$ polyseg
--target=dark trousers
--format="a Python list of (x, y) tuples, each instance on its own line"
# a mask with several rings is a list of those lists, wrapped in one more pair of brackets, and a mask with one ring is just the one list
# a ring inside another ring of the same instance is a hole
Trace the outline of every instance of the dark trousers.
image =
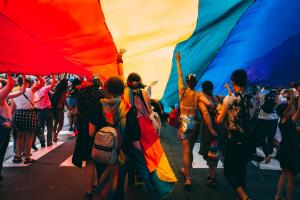
[(266, 156), (268, 156), (272, 154), (273, 153), (274, 143), (274, 139), (276, 132), (278, 122), (277, 118), (276, 120), (270, 120), (258, 119), (258, 130), (260, 141), (260, 147), (261, 145)]
[(38, 116), (39, 122), (42, 128), (42, 132), (40, 138), (41, 143), (45, 143), (45, 139), (44, 132), (45, 124), (47, 128), (47, 144), (51, 144), (52, 143), (53, 135), (53, 116), (52, 109), (42, 109), (38, 111)]
[(242, 143), (238, 145), (238, 142), (234, 142), (229, 139), (227, 139), (224, 158), (224, 175), (226, 179), (232, 188), (235, 190), (239, 187), (241, 187), (245, 189), (246, 183), (246, 174), (248, 159), (247, 153), (247, 149), (246, 145)]
[(0, 173), (1, 173), (3, 165), (4, 157), (9, 143), (10, 137), (10, 133), (11, 129), (10, 128), (6, 128), (0, 127)]

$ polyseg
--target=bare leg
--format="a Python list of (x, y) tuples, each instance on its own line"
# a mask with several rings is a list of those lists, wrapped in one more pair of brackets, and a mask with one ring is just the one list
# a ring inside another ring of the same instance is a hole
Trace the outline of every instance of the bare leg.
[(86, 164), (85, 170), (86, 176), (87, 176), (89, 180), (88, 181), (88, 189), (89, 187), (88, 191), (91, 192), (92, 192), (92, 189), (94, 185), (97, 185), (97, 182), (96, 169), (93, 161), (87, 161)]
[(287, 171), (287, 189), (286, 187), (287, 195), (287, 200), (292, 200), (293, 193), (294, 189), (294, 182), (295, 176), (289, 171)]
[(284, 185), (286, 181), (286, 172), (283, 171), (279, 178), (277, 185), (276, 197), (274, 198), (280, 198)]
[(236, 193), (239, 195), (240, 199), (245, 200), (247, 200), (248, 197), (246, 193), (242, 187), (238, 187), (236, 190)]
[(191, 162), (191, 158), (190, 154), (191, 154), (189, 141), (186, 139), (182, 140), (181, 139), (182, 147), (182, 155), (183, 153), (182, 160), (184, 169), (184, 173), (186, 178), (186, 184), (190, 184), (191, 183), (190, 172)]
[(19, 132), (18, 130), (17, 134), (16, 147), (17, 152), (16, 150), (16, 157), (21, 157), (22, 155), (24, 144), (24, 134), (23, 132)]
[(31, 148), (33, 140), (34, 133), (24, 133), (25, 139), (24, 148), (25, 158), (28, 159), (30, 158)]
[(64, 113), (62, 113), (64, 112), (60, 113), (57, 121), (56, 128), (57, 128), (55, 132), (54, 133), (55, 137), (53, 138), (55, 138), (55, 142), (59, 139), (57, 138), (59, 133), (62, 129), (64, 124)]

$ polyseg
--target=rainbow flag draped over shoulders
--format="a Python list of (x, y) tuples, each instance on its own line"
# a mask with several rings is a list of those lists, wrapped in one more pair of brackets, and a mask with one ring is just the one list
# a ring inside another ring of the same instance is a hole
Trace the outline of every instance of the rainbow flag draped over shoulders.
[(151, 174), (152, 179), (161, 196), (166, 196), (172, 192), (174, 184), (177, 180), (173, 171), (168, 161), (167, 157), (161, 144), (160, 140), (153, 127), (151, 120), (145, 117), (139, 117), (138, 119), (141, 129), (141, 144), (143, 151), (144, 156), (146, 163), (148, 169)]

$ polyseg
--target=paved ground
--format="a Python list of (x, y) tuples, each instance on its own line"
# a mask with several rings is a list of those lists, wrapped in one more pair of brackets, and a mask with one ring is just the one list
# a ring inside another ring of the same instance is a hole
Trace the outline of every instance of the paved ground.
[[(71, 165), (70, 160), (76, 139), (68, 136), (66, 130), (60, 137), (61, 144), (32, 153), (37, 160), (37, 162), (27, 166), (21, 165), (16, 166), (11, 164), (12, 150), (12, 146), (9, 146), (5, 160), (4, 174), (5, 180), (0, 182), (0, 200), (25, 199), (36, 200), (43, 199), (48, 200), (59, 199), (72, 200), (79, 199), (84, 199), (84, 195), (86, 186), (86, 180), (82, 170)], [(196, 168), (192, 170), (192, 176), (193, 186), (192, 191), (188, 192), (184, 190), (182, 177), (177, 173), (181, 166), (181, 148), (176, 136), (176, 131), (170, 127), (165, 127), (162, 131), (161, 139), (170, 162), (179, 180), (175, 187), (173, 193), (167, 198), (174, 200), (183, 200), (187, 199), (196, 200), (200, 199), (205, 200), (235, 200), (233, 192), (224, 179), (221, 167), (218, 171), (219, 184), (217, 189), (208, 188), (205, 184), (207, 169), (203, 168), (205, 165), (200, 157), (196, 157), (194, 165)], [(277, 181), (280, 171), (272, 170), (262, 170), (262, 176), (260, 176), (258, 168), (249, 163), (247, 179), (248, 190), (254, 200), (272, 200), (274, 195)], [(131, 200), (149, 199), (148, 195), (143, 186), (138, 184), (135, 188), (130, 190), (126, 189), (126, 199)], [(296, 200), (300, 200), (300, 181), (298, 176), (294, 198)]]

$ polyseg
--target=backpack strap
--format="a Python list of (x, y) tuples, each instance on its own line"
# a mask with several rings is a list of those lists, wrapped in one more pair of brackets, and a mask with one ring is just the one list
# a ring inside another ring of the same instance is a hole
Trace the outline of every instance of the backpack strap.
[(24, 92), (23, 95), (31, 105), (35, 108), (35, 104), (34, 106), (33, 102), (30, 101), (28, 97)]
[(180, 101), (181, 102), (182, 101), (186, 91), (186, 89), (184, 87), (184, 91), (181, 96)]

